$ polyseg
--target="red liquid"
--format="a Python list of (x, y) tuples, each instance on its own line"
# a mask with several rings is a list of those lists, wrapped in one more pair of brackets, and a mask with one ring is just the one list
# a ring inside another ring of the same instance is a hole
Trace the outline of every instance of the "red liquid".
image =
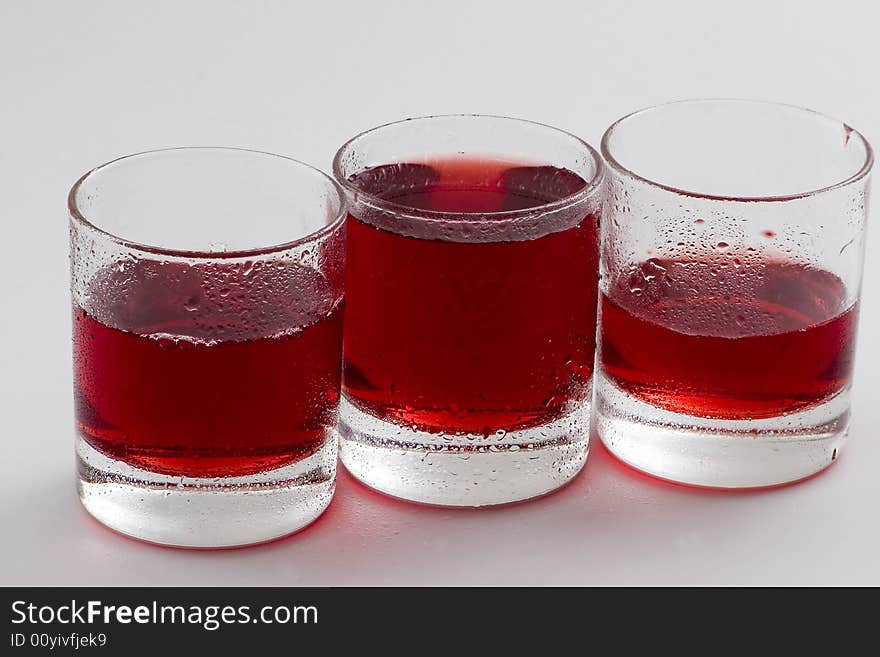
[(722, 262), (706, 260), (676, 260), (652, 259), (610, 282), (610, 294), (602, 294), (602, 368), (626, 392), (668, 410), (705, 417), (728, 419), (766, 418), (803, 409), (828, 399), (847, 385), (851, 376), (857, 311), (854, 305), (846, 309), (844, 285), (833, 274), (782, 261), (753, 262), (731, 255)]
[[(483, 433), (540, 425), (562, 415), (570, 405), (586, 400), (592, 373), (597, 299), (598, 235), (596, 216), (575, 217), (568, 226), (538, 226), (536, 239), (487, 218), (481, 225), (507, 241), (458, 241), (472, 219), (464, 215), (441, 227), (399, 224), (403, 232), (416, 233), (416, 237), (393, 232), (398, 218), (384, 213), (367, 223), (353, 216), (348, 218), (343, 390), (353, 403), (382, 419), (428, 431)], [(488, 212), (532, 208), (581, 190), (586, 182), (569, 171), (548, 167), (514, 167), (508, 163), (456, 160), (424, 165), (408, 164), (377, 167), (357, 176), (356, 183), (364, 190), (413, 208), (460, 213)]]
[(177, 263), (142, 262), (100, 273), (90, 288), (101, 300), (102, 321), (74, 307), (74, 359), (76, 416), (82, 435), (93, 447), (113, 458), (157, 473), (203, 477), (241, 476), (279, 467), (309, 456), (324, 443), (327, 431), (335, 420), (340, 381), (342, 312), (325, 279), (313, 270), (290, 264), (279, 270), (275, 264), (213, 266), (203, 270)]

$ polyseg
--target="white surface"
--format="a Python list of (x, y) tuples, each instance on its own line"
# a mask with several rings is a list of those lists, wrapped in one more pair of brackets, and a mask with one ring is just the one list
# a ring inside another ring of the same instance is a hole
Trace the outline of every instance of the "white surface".
[(496, 113), (530, 118), (573, 130), (595, 145), (607, 124), (633, 109), (680, 97), (759, 97), (802, 105), (842, 118), (880, 144), (880, 35), (877, 3), (662, 2), (451, 2), (434, 3), (252, 2), (0, 2), (0, 183), (3, 222), (0, 454), (4, 474), (0, 480), (0, 584), (247, 584), (280, 585), (400, 584), (614, 584), (633, 583), (880, 584), (880, 435), (880, 342), (880, 234), (869, 240), (850, 443), (837, 466), (797, 487), (758, 493), (709, 493), (665, 485), (632, 473), (613, 462), (597, 443), (584, 473), (563, 491), (528, 504), (483, 511), (455, 511), (414, 506), (381, 497), (342, 475), (336, 500), (315, 525), (296, 536), (258, 548), (220, 552), (191, 552), (156, 548), (117, 536), (91, 520), (79, 506), (74, 487), (65, 198), (70, 185), (87, 168), (130, 152), (175, 145), (235, 145), (287, 154), (327, 169), (337, 146), (359, 130), (405, 116), (454, 112)]

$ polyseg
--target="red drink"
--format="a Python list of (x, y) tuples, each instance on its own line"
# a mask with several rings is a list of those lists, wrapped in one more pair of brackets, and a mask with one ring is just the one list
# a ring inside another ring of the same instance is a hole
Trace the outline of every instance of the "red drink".
[(240, 476), (280, 467), (310, 455), (324, 443), (326, 432), (335, 419), (339, 385), (342, 313), (325, 278), (317, 271), (294, 264), (256, 263), (187, 265), (173, 262), (139, 261), (99, 273), (90, 285), (91, 294), (103, 295), (100, 318), (74, 307), (74, 357), (76, 416), (82, 435), (94, 448), (113, 458), (156, 473), (202, 477)]
[(371, 168), (352, 179), (358, 188), (409, 209), (462, 214), (412, 222), (379, 211), (369, 217), (349, 216), (346, 273), (346, 318), (343, 389), (351, 402), (379, 418), (432, 432), (484, 433), (537, 426), (552, 420), (588, 397), (594, 358), (598, 259), (597, 216), (577, 217), (563, 225), (511, 223), (488, 213), (531, 209), (576, 193), (587, 183), (571, 171), (546, 166), (517, 166), (507, 162), (459, 159), (421, 164), (398, 164)]
[(831, 273), (780, 260), (756, 261), (730, 254), (722, 259), (651, 259), (633, 268), (629, 274), (610, 281), (609, 294), (602, 294), (602, 368), (622, 390), (670, 411), (721, 419), (767, 418), (807, 408), (828, 399), (847, 385), (851, 375), (857, 311), (856, 306), (845, 307), (845, 290), (841, 280)]

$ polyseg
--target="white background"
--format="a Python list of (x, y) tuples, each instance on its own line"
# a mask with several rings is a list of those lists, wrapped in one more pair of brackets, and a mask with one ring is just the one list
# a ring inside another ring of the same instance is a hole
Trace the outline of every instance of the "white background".
[(123, 154), (175, 145), (228, 145), (263, 149), (299, 158), (327, 170), (335, 148), (356, 132), (390, 120), (432, 113), (477, 112), (527, 117), (571, 130), (596, 145), (606, 125), (633, 109), (674, 99), (713, 96), (763, 98), (802, 105), (842, 118), (880, 144), (880, 11), (876, 2), (627, 2), (623, 0), (575, 2), (333, 2), (0, 2), (0, 206), (2, 250), (0, 345), (0, 584), (192, 584), (327, 585), (356, 584), (880, 584), (880, 368), (880, 234), (868, 246), (850, 443), (836, 466), (804, 484), (771, 492), (711, 493), (662, 484), (622, 468), (597, 444), (585, 470), (567, 489), (532, 503), (481, 511), (425, 508), (394, 501), (367, 490), (342, 472), (335, 500), (322, 518), (300, 534), (258, 548), (200, 553), (152, 547), (107, 531), (80, 509), (74, 489), (66, 198), (71, 183), (88, 168)]

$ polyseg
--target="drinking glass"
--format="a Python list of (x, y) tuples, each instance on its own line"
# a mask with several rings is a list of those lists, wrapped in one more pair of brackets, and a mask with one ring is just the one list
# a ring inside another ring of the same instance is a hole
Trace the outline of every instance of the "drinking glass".
[(360, 134), (339, 149), (333, 170), (349, 200), (342, 400), (340, 407), (340, 459), (354, 476), (377, 490), (405, 499), (431, 504), (474, 506), (504, 503), (534, 497), (559, 487), (581, 470), (587, 455), (592, 372), (594, 359), (598, 261), (598, 224), (603, 166), (597, 153), (579, 138), (542, 124), (502, 117), (459, 115), (417, 118), (390, 124)]
[(75, 415), (80, 499), (92, 516), (117, 531), (155, 543), (193, 547), (223, 547), (264, 541), (295, 531), (315, 519), (329, 503), (334, 489), (337, 440), (334, 431), (340, 389), (345, 208), (341, 190), (330, 177), (300, 162), (268, 153), (226, 148), (179, 148), (142, 153), (118, 159), (86, 173), (69, 194)]
[(697, 486), (731, 488), (771, 486), (799, 480), (822, 470), (837, 458), (847, 433), (872, 152), (864, 137), (844, 123), (805, 109), (773, 103), (733, 100), (698, 100), (673, 103), (636, 112), (615, 122), (603, 136), (602, 150), (609, 172), (602, 227), (599, 365), (596, 380), (596, 420), (598, 433), (609, 450), (624, 462), (658, 477)]

